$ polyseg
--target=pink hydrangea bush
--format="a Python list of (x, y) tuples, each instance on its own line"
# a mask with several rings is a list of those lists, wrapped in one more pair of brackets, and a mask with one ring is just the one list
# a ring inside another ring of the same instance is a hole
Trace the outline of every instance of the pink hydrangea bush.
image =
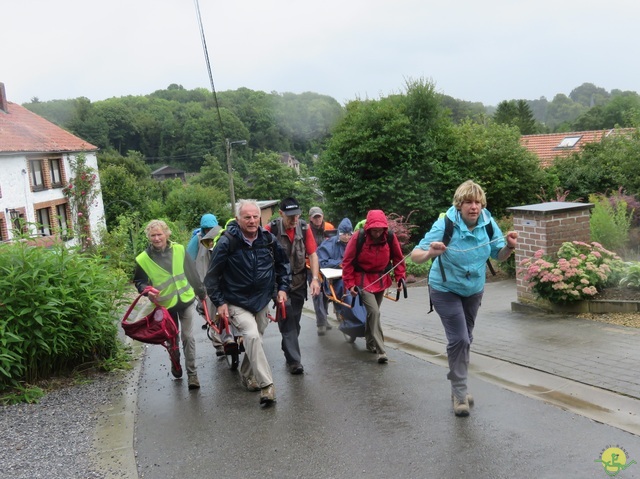
[(543, 250), (538, 250), (533, 257), (522, 260), (519, 265), (518, 273), (524, 280), (528, 282), (531, 289), (536, 295), (553, 303), (563, 303), (590, 299), (597, 295), (604, 287), (616, 283), (622, 273), (624, 264), (618, 255), (605, 249), (598, 242), (589, 243), (574, 241), (563, 243), (558, 252), (555, 259), (545, 256)]

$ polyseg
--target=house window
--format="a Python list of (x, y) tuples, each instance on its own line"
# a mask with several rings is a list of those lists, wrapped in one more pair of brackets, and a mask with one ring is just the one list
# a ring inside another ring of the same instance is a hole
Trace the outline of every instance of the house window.
[(29, 162), (31, 174), (31, 178), (32, 188), (35, 191), (44, 189), (44, 183), (42, 167), (42, 160), (30, 160)]
[(52, 187), (62, 187), (61, 163), (60, 159), (50, 159), (49, 162), (50, 169), (51, 183)]
[(57, 214), (60, 229), (60, 233), (64, 241), (73, 237), (72, 232), (70, 225), (69, 217), (67, 209), (67, 204), (60, 204), (56, 206), (56, 216)]
[(569, 136), (571, 137), (566, 137), (560, 142), (556, 148), (567, 148), (565, 149), (573, 148), (578, 142), (581, 138), (581, 136)]
[(38, 225), (37, 224), (38, 232), (43, 236), (51, 236), (51, 224), (49, 208), (43, 208), (36, 210), (36, 214)]
[(8, 239), (7, 236), (5, 223), (5, 219), (4, 218), (0, 218), (0, 242), (6, 241)]
[(19, 210), (15, 209), (9, 210), (11, 222), (11, 226), (15, 233), (16, 234), (25, 233), (27, 229), (24, 213)]

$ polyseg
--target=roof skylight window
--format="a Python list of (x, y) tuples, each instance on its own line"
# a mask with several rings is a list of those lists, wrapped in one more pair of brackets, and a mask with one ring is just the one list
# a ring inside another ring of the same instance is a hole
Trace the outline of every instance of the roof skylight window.
[(556, 148), (572, 148), (577, 144), (581, 137), (582, 136), (570, 136), (563, 138), (563, 139), (558, 145)]

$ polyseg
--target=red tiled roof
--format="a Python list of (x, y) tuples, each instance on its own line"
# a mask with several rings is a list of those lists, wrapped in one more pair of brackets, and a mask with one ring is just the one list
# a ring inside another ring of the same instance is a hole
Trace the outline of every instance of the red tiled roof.
[(73, 152), (97, 150), (97, 147), (61, 128), (18, 104), (7, 102), (7, 112), (0, 109), (0, 153), (13, 152)]
[[(588, 143), (599, 142), (604, 138), (611, 134), (622, 133), (628, 133), (636, 129), (631, 128), (615, 129), (589, 131), (571, 132), (548, 134), (524, 135), (520, 137), (520, 144), (539, 157), (542, 168), (550, 167), (556, 157), (564, 157), (568, 156), (572, 153), (580, 151), (584, 145)], [(571, 147), (558, 147), (565, 138), (579, 138), (577, 142)]]

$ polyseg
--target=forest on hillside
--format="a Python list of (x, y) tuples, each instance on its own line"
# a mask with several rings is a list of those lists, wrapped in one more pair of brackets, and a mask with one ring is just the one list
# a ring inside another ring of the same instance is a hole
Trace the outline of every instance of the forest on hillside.
[[(204, 89), (187, 90), (176, 84), (148, 95), (115, 98), (93, 103), (85, 98), (24, 105), (99, 147), (98, 162), (108, 235), (102, 240), (125, 245), (131, 233), (153, 217), (169, 220), (179, 242), (197, 225), (203, 212), (214, 212), (222, 222), (231, 217), (228, 167), (231, 163), (235, 198), (277, 199), (295, 195), (304, 209), (321, 204), (329, 220), (337, 222), (345, 216), (357, 221), (370, 209), (382, 209), (409, 229), (414, 242), (451, 203), (452, 194), (463, 179), (473, 179), (486, 188), (489, 210), (498, 218), (508, 219), (508, 207), (558, 199), (591, 201), (592, 195), (615, 196), (637, 211), (640, 180), (634, 173), (640, 166), (640, 135), (615, 135), (543, 170), (537, 157), (520, 145), (521, 134), (551, 132), (549, 125), (539, 121), (528, 100), (505, 100), (491, 111), (481, 104), (461, 101), (441, 95), (430, 81), (419, 80), (406, 83), (404, 91), (375, 100), (353, 100), (342, 106), (333, 98), (313, 93), (268, 93), (243, 89), (212, 94)], [(558, 95), (546, 105), (547, 122), (551, 114), (566, 114), (554, 131), (575, 131), (583, 124), (595, 129), (640, 125), (637, 93), (607, 92), (585, 83), (566, 96)], [(188, 171), (186, 184), (178, 180), (154, 181), (150, 171), (166, 164)], [(279, 160), (286, 150), (301, 162), (300, 175)]]
[[(313, 174), (314, 162), (336, 123), (344, 116), (346, 108), (331, 97), (310, 92), (299, 94), (254, 91), (246, 88), (214, 94), (203, 88), (188, 90), (173, 83), (167, 89), (140, 96), (128, 96), (93, 102), (85, 98), (41, 102), (36, 98), (23, 106), (99, 147), (102, 151), (113, 150), (124, 156), (130, 151), (140, 152), (151, 169), (167, 164), (192, 172), (200, 171), (207, 154), (216, 157), (224, 169), (225, 140), (236, 141), (247, 140), (249, 148), (239, 148), (235, 151), (238, 161), (236, 168), (244, 175), (256, 152), (289, 152), (305, 166), (307, 173)], [(558, 93), (551, 99), (506, 99), (494, 107), (437, 94), (440, 102), (456, 125), (468, 119), (481, 123), (488, 119), (518, 127), (522, 134), (580, 131), (635, 126), (640, 114), (640, 97), (636, 92), (616, 90), (609, 91), (590, 83), (583, 83), (568, 94)]]

